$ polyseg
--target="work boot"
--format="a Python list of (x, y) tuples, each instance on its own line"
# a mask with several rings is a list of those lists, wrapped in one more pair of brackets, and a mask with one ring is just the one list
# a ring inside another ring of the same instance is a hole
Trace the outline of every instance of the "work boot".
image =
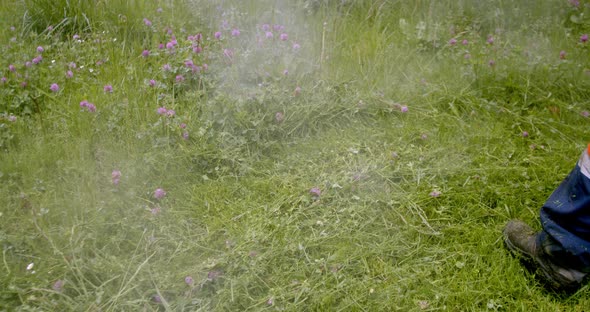
[(540, 245), (537, 239), (537, 234), (532, 228), (522, 221), (517, 220), (513, 220), (508, 222), (503, 231), (504, 239), (506, 246), (515, 254), (532, 263), (542, 274), (542, 276), (550, 288), (557, 291), (569, 291), (574, 290), (580, 286), (584, 278), (587, 274), (573, 269), (560, 266), (556, 264)]

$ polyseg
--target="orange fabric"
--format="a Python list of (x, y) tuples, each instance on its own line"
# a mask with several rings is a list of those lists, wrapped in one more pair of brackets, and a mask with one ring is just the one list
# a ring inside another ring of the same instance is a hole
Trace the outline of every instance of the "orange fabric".
[(587, 152), (589, 156), (590, 154), (590, 142), (588, 145)]

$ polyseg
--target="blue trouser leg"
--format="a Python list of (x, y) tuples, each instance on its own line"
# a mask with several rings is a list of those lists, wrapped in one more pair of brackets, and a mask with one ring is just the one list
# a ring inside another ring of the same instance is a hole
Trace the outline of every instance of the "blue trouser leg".
[(543, 230), (537, 238), (544, 250), (557, 264), (585, 272), (590, 272), (590, 158), (585, 150), (576, 166), (551, 195), (541, 209), (540, 217)]

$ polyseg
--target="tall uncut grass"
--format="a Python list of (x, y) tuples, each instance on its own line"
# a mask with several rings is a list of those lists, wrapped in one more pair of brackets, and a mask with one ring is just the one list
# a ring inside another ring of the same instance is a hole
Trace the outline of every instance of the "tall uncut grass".
[(0, 0), (0, 194), (0, 311), (585, 311), (590, 304), (587, 285), (574, 294), (554, 294), (504, 249), (501, 232), (506, 221), (517, 217), (540, 229), (537, 210), (572, 168), (590, 139), (589, 3), (585, 1), (347, 1), (317, 0), (279, 1), (90, 1)]

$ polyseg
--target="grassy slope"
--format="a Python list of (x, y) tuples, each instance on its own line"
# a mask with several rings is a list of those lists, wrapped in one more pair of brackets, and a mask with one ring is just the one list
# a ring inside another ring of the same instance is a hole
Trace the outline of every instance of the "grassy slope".
[[(221, 91), (204, 97), (196, 92), (178, 90), (175, 97), (162, 98), (144, 86), (146, 78), (174, 79), (157, 72), (167, 60), (163, 56), (146, 62), (138, 56), (145, 45), (152, 46), (166, 37), (99, 46), (52, 43), (50, 53), (64, 69), (42, 71), (37, 85), (44, 90), (56, 79), (65, 88), (57, 95), (48, 94), (43, 119), (19, 117), (19, 123), (8, 124), (16, 139), (1, 156), (1, 228), (4, 274), (0, 282), (0, 306), (10, 310), (17, 306), (50, 310), (183, 310), (402, 310), (518, 310), (529, 311), (582, 310), (589, 305), (587, 287), (567, 299), (545, 292), (502, 247), (501, 230), (506, 221), (517, 216), (537, 226), (537, 209), (573, 166), (589, 135), (588, 120), (579, 114), (588, 107), (587, 49), (578, 44), (579, 29), (564, 37), (567, 5), (557, 1), (537, 8), (519, 5), (524, 20), (537, 22), (511, 24), (515, 8), (495, 1), (477, 8), (466, 1), (435, 5), (420, 1), (405, 5), (381, 1), (342, 11), (326, 10), (306, 19), (313, 35), (305, 49), (319, 59), (322, 34), (326, 39), (322, 68), (292, 70), (294, 80), (265, 82), (268, 90), (253, 94), (257, 101), (237, 100)], [(172, 106), (191, 132), (190, 141), (179, 140), (180, 130), (167, 126), (155, 113), (157, 106)], [(87, 67), (104, 58), (110, 59), (93, 75), (77, 71), (73, 82), (62, 77), (66, 64), (73, 59)], [(15, 47), (2, 64), (3, 68), (48, 41), (31, 37)], [(85, 98), (97, 103), (100, 115), (81, 114), (77, 103)], [(229, 85), (241, 69), (215, 72), (215, 57), (211, 57), (213, 71)], [(469, 40), (470, 46), (447, 46), (453, 24), (457, 38)], [(123, 171), (119, 188), (109, 182), (114, 168)], [(152, 191), (160, 186), (169, 193), (163, 200), (153, 200)], [(322, 189), (320, 200), (313, 200), (308, 191), (314, 186)], [(57, 279), (66, 280), (62, 293), (50, 288)], [(286, 111), (284, 123), (272, 121), (276, 110)], [(299, 98), (290, 92), (296, 83), (304, 88)], [(425, 36), (416, 34), (419, 21), (425, 21)], [(101, 87), (110, 82), (115, 94), (104, 94)], [(261, 8), (250, 2), (243, 9), (252, 13)], [(494, 46), (484, 43), (488, 34), (495, 34)], [(566, 62), (558, 59), (560, 49), (569, 52)], [(184, 283), (186, 275), (195, 279), (192, 287)], [(24, 268), (34, 261), (35, 275)], [(161, 295), (163, 303), (155, 304), (152, 296)], [(13, 34), (8, 31), (1, 36), (6, 43)], [(405, 114), (395, 104), (409, 106)], [(156, 216), (149, 212), (156, 207), (162, 208)]]

